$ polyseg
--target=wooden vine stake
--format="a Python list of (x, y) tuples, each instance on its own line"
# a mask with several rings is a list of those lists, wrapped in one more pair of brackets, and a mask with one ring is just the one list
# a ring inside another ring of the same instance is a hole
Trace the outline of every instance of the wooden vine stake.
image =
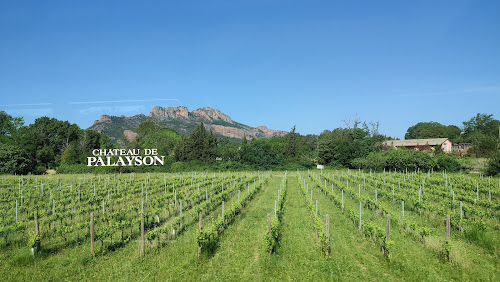
[(327, 244), (325, 252), (328, 256), (330, 252), (330, 236), (329, 231), (330, 219), (329, 214), (326, 214), (326, 222), (325, 226), (326, 242)]
[[(34, 213), (35, 228), (35, 232), (37, 237), (40, 238), (39, 225), (37, 212)], [(41, 244), (39, 240), (38, 243), (35, 248), (36, 248), (36, 251), (40, 250)]]
[[(269, 238), (272, 239), (271, 226), (271, 214), (269, 213), (267, 214), (267, 218), (268, 230)], [(269, 256), (270, 256), (272, 252), (272, 248), (270, 251), (269, 249)]]
[(360, 201), (359, 210), (359, 231), (361, 231), (362, 223), (362, 204)]
[(145, 252), (145, 244), (144, 227), (144, 213), (141, 213), (141, 248), (140, 252), (141, 256), (144, 256)]
[(91, 253), (93, 257), (95, 255), (94, 248), (94, 213), (92, 212), (90, 216), (90, 222), (91, 244)]
[(446, 240), (449, 240), (450, 238), (450, 215), (447, 215), (446, 222)]
[(445, 241), (443, 246), (443, 250), (445, 257), (445, 259), (450, 260), (451, 247), (450, 240), (450, 215), (447, 215), (446, 220), (446, 234)]
[(40, 235), (39, 232), (40, 234), (39, 229), (39, 225), (37, 212), (35, 212), (34, 215), (35, 225), (35, 229), (36, 235)]
[(385, 253), (386, 257), (389, 257), (389, 249), (388, 245), (390, 240), (390, 218), (391, 218), (390, 214), (387, 214), (386, 234), (386, 239), (384, 249), (384, 255)]
[(390, 239), (390, 218), (391, 218), (390, 214), (387, 214), (387, 218), (386, 233), (386, 241), (388, 242)]
[[(202, 214), (200, 211), (199, 216), (199, 229), (202, 230)], [(198, 251), (197, 255), (198, 259), (200, 257), (202, 248), (200, 244), (198, 247)]]

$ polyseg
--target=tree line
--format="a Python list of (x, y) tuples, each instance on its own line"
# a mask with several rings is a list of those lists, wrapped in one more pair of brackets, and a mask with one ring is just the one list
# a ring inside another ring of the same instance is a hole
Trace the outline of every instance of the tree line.
[[(449, 154), (440, 154), (439, 147), (432, 156), (426, 153), (398, 149), (386, 151), (380, 145), (383, 141), (391, 138), (378, 132), (378, 123), (355, 122), (346, 123), (346, 127), (327, 130), (318, 135), (313, 134), (303, 135), (297, 133), (294, 126), (286, 136), (267, 138), (248, 138), (244, 136), (239, 142), (235, 142), (226, 137), (216, 136), (201, 123), (188, 135), (180, 135), (174, 129), (160, 126), (150, 120), (140, 124), (136, 131), (137, 135), (132, 141), (123, 135), (115, 144), (104, 134), (92, 130), (79, 128), (78, 125), (48, 117), (37, 118), (33, 124), (25, 126), (22, 118), (9, 116), (4, 110), (0, 112), (0, 173), (7, 174), (45, 173), (49, 169), (55, 169), (59, 172), (86, 172), (111, 169), (123, 172), (148, 170), (177, 171), (185, 170), (262, 169), (303, 169), (312, 168), (319, 164), (335, 167), (386, 169), (400, 169), (405, 166), (421, 169), (439, 169), (456, 170), (461, 168), (457, 158)], [(445, 125), (435, 122), (420, 122), (408, 128), (405, 138), (412, 139), (447, 137), (454, 143), (469, 143), (473, 145), (468, 154), (474, 157), (488, 157), (492, 163), (489, 168), (495, 167), (495, 160), (500, 160), (499, 121), (488, 114), (478, 114), (469, 120), (463, 122), (463, 126)], [(157, 148), (159, 154), (166, 157), (165, 167), (90, 168), (86, 166), (86, 159), (93, 149), (110, 149), (112, 148), (139, 149)], [(491, 175), (500, 172), (500, 167), (497, 172), (493, 168)]]

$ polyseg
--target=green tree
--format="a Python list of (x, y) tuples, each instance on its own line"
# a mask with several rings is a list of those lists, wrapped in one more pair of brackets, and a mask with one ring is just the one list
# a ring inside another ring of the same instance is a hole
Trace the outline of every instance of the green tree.
[(136, 147), (143, 149), (147, 149), (154, 148), (158, 149), (158, 153), (161, 155), (171, 155), (174, 153), (174, 149), (177, 144), (181, 139), (180, 135), (173, 128), (163, 127), (157, 124), (150, 120), (141, 123), (137, 129), (137, 137), (135, 140)]
[(220, 137), (217, 141), (217, 145), (214, 151), (214, 158), (219, 158), (219, 160), (223, 162), (230, 161), (240, 161), (242, 156), (242, 151), (248, 148), (247, 141), (243, 141), (241, 145), (237, 143), (231, 142), (228, 137)]
[(67, 146), (62, 155), (61, 156), (61, 164), (76, 164), (81, 163), (82, 156), (80, 152), (78, 152), (78, 149), (76, 145), (72, 144), (68, 146)]
[(22, 174), (27, 174), (32, 168), (32, 164), (25, 151), (20, 148), (20, 147), (8, 144), (0, 143), (0, 174), (15, 174), (13, 173)]
[(458, 127), (453, 125), (447, 126), (440, 123), (431, 121), (432, 122), (420, 122), (412, 126), (407, 129), (407, 133), (405, 135), (405, 139), (416, 139), (439, 138), (447, 138), (453, 141), (460, 137), (461, 131)]
[[(243, 163), (253, 163), (254, 159), (254, 154), (253, 149), (248, 141), (246, 136), (243, 136), (239, 150), (240, 160)], [(222, 148), (228, 146), (225, 144), (221, 144), (221, 146)]]
[(80, 136), (81, 130), (76, 124), (72, 124), (67, 121), (61, 121), (54, 118), (42, 117), (37, 119), (36, 119), (34, 123), (29, 125), (23, 133), (24, 146), (29, 149), (29, 153), (37, 165), (46, 168), (55, 168), (58, 164), (58, 160), (66, 148), (73, 143), (77, 142)]
[(468, 154), (474, 155), (477, 157), (488, 157), (495, 152), (496, 149), (500, 142), (499, 135), (500, 125), (500, 121), (493, 118), (493, 115), (489, 114), (482, 114), (478, 113), (476, 116), (467, 121), (463, 122), (464, 128), (464, 134), (463, 138), (465, 142), (472, 143), (472, 147)]
[(304, 136), (300, 136), (300, 143), (301, 143), (300, 147), (299, 154), (310, 160), (317, 158), (318, 139), (318, 135), (310, 134)]
[(190, 148), (190, 140), (188, 136), (182, 136), (180, 141), (179, 141), (174, 149), (175, 159), (177, 161), (190, 161), (191, 159), (189, 158), (190, 156), (189, 152)]
[(318, 163), (335, 166), (350, 166), (350, 161), (354, 158), (364, 156), (373, 150), (373, 140), (368, 131), (360, 128), (354, 128), (348, 129), (338, 128), (331, 131), (326, 130), (319, 136), (318, 147)]
[(500, 174), (500, 146), (490, 158), (486, 170), (486, 174), (490, 176), (494, 176), (498, 174)]
[(480, 133), (484, 135), (498, 137), (499, 135), (500, 121), (493, 118), (493, 114), (477, 113), (476, 116), (467, 121), (463, 122), (464, 130), (465, 135), (473, 135), (476, 133)]
[(184, 137), (180, 140), (175, 148), (175, 159), (178, 161), (188, 161), (197, 160), (205, 162), (214, 162), (215, 160), (217, 149), (217, 139), (211, 131), (208, 135), (202, 121), (199, 126), (194, 129), (191, 133), (189, 137), (184, 138)]
[(295, 125), (291, 130), (285, 137), (287, 142), (285, 150), (285, 156), (289, 158), (294, 158), (298, 157), (299, 149), (299, 139), (300, 135), (299, 134), (295, 132), (296, 128)]
[(25, 124), (22, 117), (13, 117), (8, 114), (4, 111), (0, 111), (0, 136), (10, 136), (21, 127)]
[(78, 144), (78, 151), (81, 153), (89, 153), (95, 149), (110, 149), (114, 147), (114, 146), (110, 138), (106, 134), (100, 133), (94, 130), (90, 129), (86, 129), (81, 131), (79, 135)]

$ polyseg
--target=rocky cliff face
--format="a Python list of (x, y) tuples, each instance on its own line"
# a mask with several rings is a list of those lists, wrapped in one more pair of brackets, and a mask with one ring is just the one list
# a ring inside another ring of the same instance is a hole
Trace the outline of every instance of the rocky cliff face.
[(244, 135), (248, 138), (282, 136), (288, 132), (269, 129), (263, 125), (255, 128), (234, 121), (227, 115), (218, 110), (207, 107), (202, 108), (189, 112), (186, 107), (163, 107), (155, 106), (147, 116), (142, 114), (130, 117), (102, 115), (98, 121), (97, 119), (90, 128), (109, 135), (112, 140), (116, 141), (124, 134), (129, 140), (135, 137), (134, 132), (140, 124), (148, 119), (152, 120), (158, 124), (164, 126), (171, 127), (181, 134), (188, 134), (197, 126), (202, 122), (207, 129), (216, 135), (241, 139)]
[(189, 113), (187, 108), (185, 107), (169, 107), (165, 108), (157, 106), (155, 106), (151, 111), (148, 116), (149, 117), (161, 119), (176, 119), (187, 120), (189, 117)]
[(223, 121), (232, 124), (234, 123), (229, 116), (226, 115), (219, 111), (220, 110), (210, 108), (208, 107), (203, 107), (205, 108), (198, 109), (191, 112), (191, 116), (195, 118), (197, 117), (209, 122), (218, 121)]
[(135, 140), (136, 139), (138, 134), (132, 131), (128, 130), (124, 130), (123, 135), (124, 133), (125, 138), (130, 142)]

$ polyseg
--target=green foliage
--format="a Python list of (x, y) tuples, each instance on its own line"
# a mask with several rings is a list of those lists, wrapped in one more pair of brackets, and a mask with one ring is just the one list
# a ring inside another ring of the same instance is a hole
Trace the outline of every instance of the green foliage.
[(493, 114), (477, 113), (476, 116), (467, 121), (463, 122), (464, 127), (464, 131), (466, 135), (471, 135), (475, 133), (479, 133), (490, 136), (498, 136), (498, 129), (500, 125), (500, 121), (493, 119)]
[(374, 144), (374, 139), (370, 137), (367, 131), (358, 128), (354, 129), (344, 129), (338, 128), (332, 131), (325, 131), (319, 136), (318, 151), (318, 159), (321, 164), (325, 164), (337, 167), (346, 167), (350, 166), (350, 161), (355, 158), (363, 157), (369, 154), (373, 150)]
[(18, 146), (0, 143), (0, 174), (27, 174), (30, 170), (32, 163), (27, 153)]
[(174, 149), (176, 145), (181, 138), (177, 132), (173, 128), (163, 127), (157, 124), (151, 120), (147, 120), (139, 125), (137, 129), (137, 137), (134, 143), (138, 148), (145, 149), (149, 149), (154, 148), (158, 149), (158, 155), (173, 155)]
[(27, 242), (28, 247), (33, 248), (39, 249), (41, 241), (41, 237), (34, 232), (31, 232), (29, 236), (28, 243)]
[(75, 164), (79, 163), (80, 160), (79, 159), (81, 158), (77, 150), (76, 145), (72, 144), (68, 146), (67, 146), (62, 155), (61, 156), (61, 164)]
[(461, 164), (457, 156), (453, 154), (438, 154), (434, 156), (434, 159), (436, 163), (435, 168), (438, 170), (445, 170), (449, 172), (459, 171), (461, 168)]
[(194, 161), (184, 162), (175, 162), (171, 165), (170, 170), (173, 171), (179, 172), (184, 171), (191, 171), (189, 170), (198, 171), (203, 171), (210, 170), (211, 166), (209, 164), (196, 160), (192, 160)]
[(487, 168), (486, 169), (486, 174), (490, 176), (494, 176), (498, 174), (500, 174), (500, 148), (498, 149), (497, 149), (495, 153), (490, 157)]
[(351, 161), (351, 166), (355, 168), (362, 168), (380, 170), (386, 169), (387, 170), (392, 170), (396, 169), (402, 171), (408, 168), (408, 170), (425, 170), (436, 169), (434, 170), (459, 171), (462, 167), (462, 163), (459, 158), (452, 154), (437, 154), (433, 156), (425, 152), (403, 149), (392, 149), (392, 150), (380, 152), (373, 152), (363, 158), (358, 158)]
[(284, 212), (285, 199), (287, 190), (286, 189), (286, 173), (280, 186), (281, 193), (279, 194), (279, 198), (277, 199), (276, 216), (271, 216), (271, 233), (270, 235), (267, 225), (266, 231), (264, 235), (264, 240), (266, 247), (266, 249), (270, 254), (275, 251), (278, 245), (281, 235), (282, 219)]
[(271, 236), (269, 236), (267, 225), (265, 231), (263, 238), (265, 243), (266, 249), (269, 253), (273, 252), (276, 249), (278, 241), (280, 237), (280, 226), (281, 226), (280, 222), (277, 217), (272, 216), (274, 217), (271, 217)]
[(274, 166), (283, 165), (286, 161), (284, 154), (283, 155), (286, 145), (286, 141), (284, 137), (274, 137), (270, 138), (254, 138), (246, 148), (241, 157), (243, 162), (254, 164), (255, 168), (263, 170), (272, 168)]
[[(101, 166), (97, 167), (89, 167), (84, 164), (78, 163), (80, 164), (71, 164), (61, 163), (57, 168), (57, 170), (56, 170), (58, 174), (64, 174), (85, 173), (112, 173), (116, 172), (117, 168), (115, 167), (105, 167)], [(44, 173), (45, 172), (42, 167), (42, 171), (40, 171), (40, 173)]]
[(255, 186), (250, 189), (250, 193), (244, 195), (239, 203), (236, 202), (225, 208), (223, 216), (219, 216), (215, 219), (212, 220), (211, 224), (210, 224), (202, 229), (198, 229), (196, 233), (196, 237), (198, 246), (205, 252), (212, 252), (217, 245), (219, 241), (220, 237), (224, 231), (224, 227), (229, 225), (234, 221), (236, 217), (246, 205), (255, 195), (267, 181), (268, 176), (264, 176)]
[(299, 150), (299, 134), (295, 133), (295, 126), (294, 126), (291, 131), (287, 134), (285, 138), (286, 138), (287, 142), (284, 153), (286, 157), (290, 158), (294, 158), (298, 156)]
[(451, 248), (451, 244), (449, 240), (445, 240), (443, 243), (442, 248), (442, 253), (445, 260), (449, 261), (450, 259)]
[(391, 252), (394, 246), (395, 242), (392, 240), (386, 241), (388, 240), (384, 240), (383, 248), (384, 252), (384, 255), (389, 259), (391, 259)]
[[(267, 229), (265, 215), (273, 206), (282, 172), (275, 172), (270, 181), (242, 210), (218, 241), (209, 236), (194, 237), (200, 210), (205, 218), (203, 228), (210, 229), (210, 219), (219, 215), (221, 201), (220, 194), (220, 182), (225, 177), (224, 191), (233, 190), (225, 195), (226, 209), (236, 202), (237, 192), (241, 186), (241, 195), (246, 196), (247, 183), (239, 185), (238, 176), (256, 175), (256, 171), (215, 174), (214, 189), (210, 187), (213, 173), (199, 173), (167, 174), (167, 192), (163, 188), (164, 174), (108, 175), (75, 175), (76, 183), (81, 179), (82, 208), (78, 209), (75, 185), (72, 192), (64, 188), (72, 183), (72, 175), (51, 177), (24, 177), (25, 201), (22, 207), (30, 210), (28, 215), (21, 209), (19, 220), (24, 223), (25, 229), (19, 229), (15, 224), (12, 201), (18, 194), (19, 176), (6, 176), (3, 190), (5, 214), (0, 225), (0, 249), (4, 280), (11, 281), (19, 277), (28, 280), (44, 277), (49, 280), (57, 280), (63, 277), (76, 280), (84, 276), (101, 280), (111, 277), (121, 280), (139, 280), (144, 278), (144, 267), (150, 266), (150, 278), (156, 280), (233, 280), (284, 280), (303, 279), (316, 281), (331, 280), (440, 280), (444, 275), (451, 280), (499, 280), (498, 253), (497, 218), (489, 215), (485, 200), (489, 181), (487, 177), (454, 173), (431, 172), (428, 179), (427, 172), (382, 174), (365, 171), (366, 185), (359, 201), (357, 184), (363, 182), (362, 172), (350, 170), (320, 172), (316, 170), (312, 178), (295, 179), (295, 171), (288, 187), (286, 209), (283, 216), (284, 224), (276, 234), (281, 237), (278, 256), (268, 257), (262, 235)], [(464, 197), (464, 218), (476, 217), (477, 232), (473, 230), (473, 222), (465, 221), (463, 234), (452, 224), (453, 248), (457, 247), (456, 260), (451, 263), (441, 263), (444, 225), (443, 214), (450, 213), (448, 188), (444, 182), (452, 183), (456, 196)], [(332, 255), (326, 258), (321, 255), (323, 234), (316, 231), (318, 224), (307, 215), (310, 210), (299, 189), (304, 180), (320, 204), (320, 217), (324, 224), (324, 214), (331, 214)], [(156, 251), (155, 241), (146, 245), (146, 256), (138, 256), (140, 195), (142, 183), (147, 183), (148, 194), (146, 238), (157, 241), (163, 249)], [(38, 210), (44, 250), (37, 259), (20, 261), (21, 256), (31, 257), (26, 246), (29, 231), (34, 229), (32, 210)], [(104, 255), (89, 256), (89, 213), (97, 210), (95, 223), (96, 232), (103, 227), (112, 230), (107, 233), (96, 233), (98, 239), (104, 238)], [(429, 204), (420, 217), (412, 202), (424, 177), (425, 181), (424, 203)], [(178, 232), (180, 214), (173, 209), (171, 188), (174, 182), (178, 198), (183, 198), (183, 233)], [(119, 194), (111, 193), (111, 205), (106, 205), (106, 216), (100, 213), (102, 199), (107, 197), (108, 190), (127, 180), (127, 190), (121, 185)], [(385, 241), (384, 232), (385, 218), (382, 206), (385, 202), (391, 212), (391, 238), (396, 241)], [(196, 257), (195, 239), (208, 247), (211, 241), (218, 249), (207, 256)], [(416, 223), (416, 231), (401, 228), (400, 197), (405, 199), (406, 220)], [(437, 232), (423, 245), (419, 234), (425, 224)], [(363, 202), (363, 230), (358, 231), (358, 217), (351, 223), (352, 214), (358, 214), (358, 202)], [(52, 195), (56, 202), (56, 210), (60, 217), (50, 217), (51, 205), (48, 187), (52, 187)], [(477, 239), (469, 240), (475, 234), (479, 236), (486, 235), (491, 239), (491, 251)], [(469, 190), (476, 179), (479, 185), (480, 199), (474, 205), (474, 191)], [(205, 208), (204, 189), (209, 189), (210, 201), (214, 200), (214, 208)], [(492, 211), (498, 211), (498, 190), (492, 191)], [(124, 237), (126, 241), (120, 241), (121, 217), (127, 220)], [(378, 202), (368, 203), (364, 197), (373, 198), (373, 189), (378, 189)], [(345, 213), (340, 208), (340, 189), (344, 190)], [(391, 185), (396, 184), (396, 204), (392, 204)], [(160, 212), (160, 225), (151, 224), (153, 215)], [(40, 179), (46, 185), (44, 196), (40, 199)], [(201, 183), (201, 202), (197, 200), (197, 183)], [(97, 184), (97, 194), (92, 201), (93, 187), (92, 182)], [(126, 268), (106, 266), (119, 265), (132, 260)], [(382, 260), (381, 247), (391, 263)], [(46, 260), (60, 267), (47, 268)], [(480, 261), (472, 267), (462, 267), (473, 261)], [(57, 219), (56, 225), (48, 228), (49, 221)], [(479, 208), (485, 212), (479, 215), (471, 208)], [(4, 243), (3, 234), (8, 234), (8, 244)], [(491, 183), (496, 186), (499, 178), (492, 178)], [(485, 218), (486, 232), (482, 222), (478, 218)], [(158, 261), (162, 261), (163, 268), (156, 267)], [(345, 189), (346, 179), (349, 179), (349, 189)], [(54, 189), (62, 182), (62, 190)], [(191, 177), (198, 181), (191, 186)], [(281, 264), (283, 257), (287, 257), (286, 264)], [(444, 210), (432, 209), (443, 205)], [(234, 178), (238, 184), (232, 189)], [(72, 259), (68, 261), (68, 253), (72, 253)], [(365, 268), (360, 272), (360, 261)], [(67, 236), (66, 245), (61, 236)], [(109, 244), (111, 235), (115, 243)], [(176, 236), (171, 235), (175, 226)], [(109, 251), (120, 247), (124, 250)], [(208, 268), (200, 273), (200, 267)], [(398, 190), (398, 179), (402, 185)]]
[(431, 156), (427, 153), (413, 150), (399, 149), (388, 150), (390, 151), (378, 152), (372, 152), (367, 157), (355, 159), (351, 161), (351, 165), (356, 168), (370, 168), (378, 170), (395, 170), (393, 169), (403, 171), (407, 168), (410, 170), (429, 170), (435, 167), (435, 162)]
[[(307, 202), (307, 206), (310, 215), (314, 223), (315, 229), (319, 239), (321, 245), (322, 251), (326, 254), (330, 254), (330, 242), (327, 240), (325, 230), (325, 224), (316, 213), (315, 205), (308, 200), (308, 196), (307, 189), (304, 185), (300, 174), (298, 172), (297, 177), (298, 183), (301, 194), (304, 196)], [(321, 189), (321, 185), (317, 185), (320, 187)]]
[(24, 163), (23, 172), (42, 173), (48, 168), (56, 168), (61, 163), (68, 165), (75, 164), (85, 163), (85, 156), (90, 154), (91, 149), (96, 149), (110, 147), (110, 142), (108, 137), (103, 134), (90, 130), (81, 130), (76, 124), (72, 124), (66, 121), (60, 121), (54, 118), (42, 117), (35, 120), (35, 122), (26, 127), (21, 127), (10, 137), (17, 145), (20, 149), (16, 154), (18, 160), (20, 155), (30, 160)]
[(470, 142), (473, 144), (467, 153), (471, 156), (476, 157), (489, 157), (494, 153), (496, 149), (500, 144), (498, 137), (494, 136), (490, 136), (476, 132), (472, 134)]
[(426, 237), (430, 235), (430, 228), (426, 227), (422, 227), (419, 229), (419, 233), (422, 239), (422, 240)]
[(215, 162), (215, 152), (217, 144), (217, 140), (213, 133), (208, 134), (202, 121), (199, 126), (193, 131), (191, 133), (189, 137), (183, 137), (177, 145), (175, 149), (175, 159), (178, 161), (186, 161), (199, 160), (199, 161), (212, 163)]
[[(337, 128), (331, 131), (326, 130), (319, 135), (309, 135), (303, 136), (296, 132), (294, 126), (288, 134), (282, 137), (244, 139), (239, 142), (227, 137), (221, 137), (207, 131), (202, 123), (197, 125), (195, 121), (191, 121), (180, 129), (181, 133), (192, 132), (189, 136), (181, 136), (174, 129), (161, 126), (179, 126), (181, 122), (177, 120), (160, 122), (151, 118), (136, 116), (133, 120), (135, 124), (139, 124), (135, 141), (129, 142), (123, 136), (119, 144), (120, 148), (157, 148), (160, 155), (170, 156), (165, 167), (133, 168), (117, 168), (122, 172), (159, 171), (189, 169), (200, 167), (204, 170), (215, 169), (256, 169), (260, 170), (273, 169), (298, 169), (311, 168), (317, 163), (338, 167), (385, 169), (434, 169), (450, 171), (457, 171), (463, 168), (457, 158), (447, 154), (437, 154), (432, 158), (415, 152), (398, 150), (374, 154), (376, 142), (382, 141), (385, 137), (378, 133), (378, 123), (370, 123), (372, 130), (364, 122), (362, 128)], [(113, 148), (112, 140), (106, 135), (92, 130), (82, 130), (75, 124), (46, 117), (41, 117), (28, 126), (23, 126), (22, 118), (14, 118), (0, 110), (0, 161), (6, 164), (0, 169), (2, 173), (43, 173), (49, 168), (58, 168), (58, 171), (72, 172), (85, 171), (86, 159), (93, 149)], [(494, 153), (500, 145), (498, 134), (500, 122), (488, 114), (479, 114), (463, 123), (463, 135), (457, 126), (447, 126), (434, 122), (421, 122), (409, 128), (405, 138), (447, 137), (458, 142), (468, 142), (473, 143), (468, 155), (475, 157), (490, 157), (490, 163), (486, 173), (493, 176), (499, 173), (498, 157)], [(100, 123), (106, 133), (113, 135), (117, 132), (123, 135), (123, 129), (131, 129), (130, 124), (121, 117), (110, 117), (110, 124), (119, 125), (112, 128), (105, 122)], [(227, 125), (225, 121), (218, 121), (214, 124)], [(232, 124), (239, 128), (246, 128), (240, 124)], [(198, 161), (208, 165), (199, 165)]]
[(493, 118), (493, 114), (481, 114), (479, 113), (468, 121), (463, 122), (464, 128), (464, 134), (463, 138), (465, 142), (472, 143), (473, 147), (469, 150), (469, 154), (476, 157), (488, 157), (495, 152), (500, 143), (499, 136), (500, 121)]
[(439, 138), (447, 138), (451, 140), (457, 139), (460, 135), (461, 131), (458, 127), (453, 125), (447, 126), (441, 124), (437, 122), (431, 122), (420, 122), (408, 128), (407, 132), (405, 135), (405, 139), (416, 139)]
[(89, 129), (95, 132), (98, 130), (101, 132), (105, 132), (106, 134), (113, 143), (117, 143), (123, 134), (124, 130), (130, 130), (134, 131), (138, 124), (140, 124), (148, 120), (148, 117), (143, 115), (136, 115), (131, 117), (117, 116), (106, 116), (110, 120), (105, 122), (100, 122), (96, 125), (92, 125)]
[(486, 250), (491, 253), (493, 253), (495, 249), (495, 241), (492, 234), (486, 232), (486, 226), (484, 222), (480, 221), (467, 220), (466, 223), (467, 227), (465, 231), (465, 237), (469, 242), (473, 242), (484, 248)]
[(19, 117), (13, 117), (8, 114), (4, 111), (0, 111), (0, 137), (3, 136), (12, 136), (19, 128), (23, 126), (24, 123), (23, 118)]

